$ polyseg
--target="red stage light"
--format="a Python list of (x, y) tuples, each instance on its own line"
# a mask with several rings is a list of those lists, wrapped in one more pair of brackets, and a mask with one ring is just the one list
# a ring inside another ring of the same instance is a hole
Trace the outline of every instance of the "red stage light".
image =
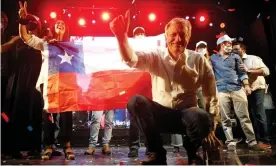
[(95, 24), (96, 22), (96, 20), (92, 20), (92, 23)]
[(51, 12), (50, 15), (51, 18), (55, 19), (57, 16), (56, 12)]
[(156, 15), (154, 13), (150, 13), (148, 16), (148, 19), (151, 21), (155, 21), (156, 19)]
[(84, 26), (86, 23), (84, 19), (82, 18), (80, 18), (78, 22), (80, 24), (78, 25)]
[(235, 10), (235, 8), (229, 8), (228, 11), (230, 12), (234, 12)]
[(204, 16), (200, 16), (200, 20), (199, 18), (200, 22), (204, 22), (205, 21), (205, 17)]
[(110, 18), (110, 14), (108, 12), (104, 12), (103, 14), (102, 12), (102, 18), (104, 21), (108, 21)]

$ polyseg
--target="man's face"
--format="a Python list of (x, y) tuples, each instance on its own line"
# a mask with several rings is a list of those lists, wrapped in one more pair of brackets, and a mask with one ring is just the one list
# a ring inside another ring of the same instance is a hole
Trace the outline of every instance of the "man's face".
[(202, 44), (198, 46), (196, 50), (197, 52), (203, 55), (205, 55), (207, 52), (207, 46)]
[(56, 34), (64, 34), (66, 29), (65, 30), (65, 25), (64, 21), (60, 20), (57, 20), (55, 24), (55, 30)]
[(241, 57), (244, 53), (245, 55), (245, 50), (240, 47), (240, 45), (236, 44), (238, 45), (234, 45), (233, 48), (233, 52), (234, 52), (240, 55)]
[(183, 53), (189, 41), (189, 37), (190, 37), (188, 33), (188, 29), (182, 26), (184, 25), (177, 23), (172, 23), (168, 29), (167, 30), (166, 37), (166, 41), (169, 51), (174, 54), (179, 54)]
[(134, 38), (136, 39), (140, 39), (145, 37), (145, 33), (139, 33), (135, 35)]
[(221, 44), (221, 48), (224, 52), (225, 54), (229, 54), (232, 50), (232, 43), (228, 41), (226, 41)]

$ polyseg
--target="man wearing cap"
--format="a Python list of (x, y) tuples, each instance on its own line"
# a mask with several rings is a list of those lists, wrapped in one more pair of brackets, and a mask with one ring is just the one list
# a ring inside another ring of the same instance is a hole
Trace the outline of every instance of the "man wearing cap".
[(195, 51), (201, 54), (201, 55), (206, 57), (208, 61), (210, 57), (209, 56), (208, 50), (207, 47), (207, 43), (204, 41), (200, 41), (196, 43), (196, 47)]
[[(129, 150), (128, 157), (138, 157), (138, 150), (140, 147), (140, 134), (138, 126), (136, 122), (133, 118), (133, 116), (130, 116), (130, 121), (129, 138)], [(133, 38), (136, 39), (142, 39), (146, 37), (145, 30), (143, 27), (135, 27), (133, 31)], [(147, 144), (145, 141), (146, 150), (145, 154), (147, 155), (149, 154), (147, 146)]]
[(255, 136), (251, 121), (249, 117), (247, 95), (251, 94), (251, 90), (249, 86), (248, 76), (239, 66), (242, 62), (242, 60), (238, 54), (232, 53), (232, 40), (228, 35), (224, 35), (217, 40), (217, 45), (219, 52), (211, 56), (211, 64), (212, 64), (216, 80), (217, 90), (218, 88), (220, 102), (221, 112), (221, 119), (224, 132), (226, 137), (226, 141), (227, 147), (229, 151), (236, 151), (236, 143), (233, 137), (232, 128), (232, 124), (230, 119), (231, 105), (233, 102), (234, 110), (236, 115), (240, 121), (243, 131), (247, 139), (246, 140), (250, 149), (256, 151), (265, 151), (265, 149), (258, 145)]
[(133, 31), (133, 36), (135, 39), (140, 38), (144, 38), (146, 36), (145, 31), (146, 30), (142, 27), (136, 27)]
[(257, 139), (259, 142), (260, 146), (267, 148), (271, 148), (270, 142), (268, 138), (267, 122), (266, 115), (264, 107), (264, 98), (266, 86), (266, 82), (264, 77), (269, 75), (270, 73), (269, 69), (268, 68), (263, 62), (261, 58), (257, 56), (251, 55), (246, 54), (246, 46), (242, 43), (236, 42), (233, 46), (233, 50), (237, 51), (242, 58), (244, 63), (240, 65), (240, 67), (243, 71), (247, 73), (249, 77), (249, 84), (251, 88), (252, 92), (248, 97), (249, 105), (249, 110), (252, 111), (252, 114), (254, 118), (252, 121), (254, 122), (255, 120), (256, 128), (255, 132), (256, 130)]

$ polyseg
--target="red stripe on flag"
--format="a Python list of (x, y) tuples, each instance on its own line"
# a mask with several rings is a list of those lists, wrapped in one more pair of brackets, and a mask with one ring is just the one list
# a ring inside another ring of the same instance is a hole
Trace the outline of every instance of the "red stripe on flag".
[(84, 111), (91, 110), (95, 111), (100, 110), (109, 110), (121, 108), (126, 108), (127, 103), (130, 98), (134, 95), (139, 94), (147, 97), (151, 99), (152, 98), (151, 91), (151, 79), (149, 73), (137, 71), (121, 70), (112, 70), (108, 71), (102, 71), (98, 72), (88, 75), (84, 75), (72, 73), (60, 73), (53, 75), (49, 76), (48, 83), (48, 94), (47, 92), (49, 106), (48, 111), (53, 113), (55, 112), (78, 111)]

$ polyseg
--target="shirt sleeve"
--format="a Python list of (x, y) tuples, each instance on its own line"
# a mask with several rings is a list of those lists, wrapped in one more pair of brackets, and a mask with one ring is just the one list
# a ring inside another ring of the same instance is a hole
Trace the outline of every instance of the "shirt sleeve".
[(133, 51), (133, 56), (132, 56), (130, 61), (126, 62), (125, 63), (130, 67), (136, 68), (141, 70), (143, 71), (150, 72), (153, 68), (154, 59), (156, 59), (157, 55), (156, 57), (157, 51), (155, 50), (148, 50), (146, 51)]
[(243, 81), (244, 79), (248, 79), (248, 75), (244, 72), (243, 73), (242, 69), (238, 66), (243, 63), (241, 57), (239, 55), (235, 54), (234, 56), (236, 65), (237, 74), (240, 80)]
[[(202, 90), (204, 99), (206, 104), (206, 108), (209, 113), (215, 116), (215, 117), (219, 116), (219, 106), (218, 93), (215, 81), (215, 77), (211, 66), (209, 61), (205, 58), (201, 58), (203, 59), (203, 67), (202, 72), (203, 70), (202, 81)], [(216, 119), (218, 118), (214, 118)]]
[(27, 44), (27, 45), (35, 49), (42, 51), (44, 51), (44, 45), (45, 41), (42, 39), (34, 35), (32, 35), (30, 39), (24, 42)]
[(264, 76), (268, 76), (270, 73), (270, 72), (267, 66), (265, 65), (260, 57), (257, 57), (259, 68), (261, 68), (263, 70)]

